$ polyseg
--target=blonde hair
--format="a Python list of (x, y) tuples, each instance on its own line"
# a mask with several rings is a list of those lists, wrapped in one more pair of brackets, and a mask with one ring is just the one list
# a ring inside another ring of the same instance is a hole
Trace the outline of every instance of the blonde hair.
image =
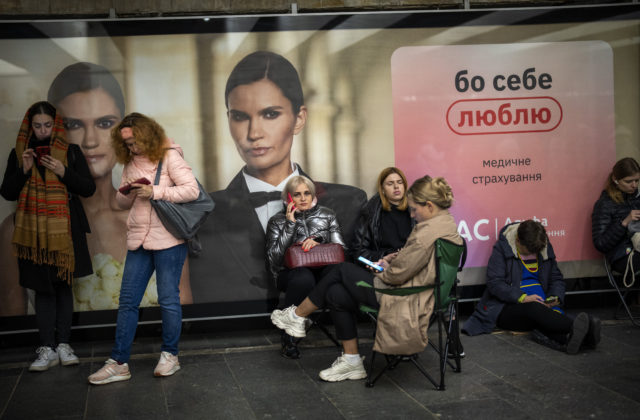
[(133, 157), (123, 139), (121, 134), (121, 130), (128, 127), (132, 129), (136, 143), (140, 146), (144, 155), (152, 162), (157, 162), (161, 160), (166, 150), (166, 135), (164, 129), (153, 119), (145, 115), (138, 113), (131, 113), (123, 118), (121, 122), (112, 128), (111, 133), (112, 143), (116, 156), (118, 162), (124, 164), (130, 163)]
[(310, 179), (306, 177), (301, 175), (297, 175), (292, 177), (286, 184), (282, 192), (281, 196), (283, 201), (287, 201), (288, 197), (288, 194), (293, 194), (298, 186), (303, 183), (307, 186), (312, 195), (314, 199), (316, 196), (316, 192), (314, 183)]
[(381, 171), (378, 178), (377, 185), (378, 194), (380, 198), (382, 204), (382, 208), (386, 211), (391, 211), (391, 205), (388, 199), (384, 194), (383, 189), (383, 185), (387, 177), (392, 174), (396, 174), (400, 176), (403, 182), (404, 186), (404, 194), (401, 200), (399, 205), (397, 206), (398, 210), (402, 211), (406, 210), (408, 204), (407, 199), (408, 183), (406, 178), (403, 172), (399, 168), (393, 167), (387, 167)]
[(451, 187), (443, 177), (432, 178), (428, 175), (427, 175), (415, 181), (410, 187), (407, 195), (417, 204), (424, 205), (429, 201), (435, 204), (442, 209), (449, 209), (453, 203), (453, 195)]

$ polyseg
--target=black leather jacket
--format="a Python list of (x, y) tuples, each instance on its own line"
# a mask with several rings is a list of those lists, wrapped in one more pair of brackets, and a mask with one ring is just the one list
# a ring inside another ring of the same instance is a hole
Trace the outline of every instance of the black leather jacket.
[(352, 256), (355, 260), (358, 256), (362, 256), (372, 261), (377, 261), (385, 255), (385, 250), (380, 249), (378, 245), (380, 242), (380, 224), (382, 205), (379, 194), (377, 194), (370, 199), (362, 210), (355, 229), (353, 243), (351, 247), (352, 251)]
[(276, 280), (279, 272), (283, 269), (283, 257), (288, 247), (297, 242), (301, 242), (312, 236), (318, 243), (339, 243), (346, 249), (339, 224), (335, 212), (327, 207), (317, 205), (308, 210), (295, 213), (296, 223), (286, 219), (285, 211), (276, 214), (268, 221), (266, 236), (266, 250), (268, 267), (273, 279)]
[(633, 195), (623, 194), (624, 201), (621, 203), (617, 203), (612, 200), (606, 191), (603, 191), (598, 201), (595, 203), (592, 215), (592, 238), (595, 248), (606, 255), (608, 261), (613, 262), (619, 260), (627, 255), (627, 249), (632, 249), (631, 236), (627, 228), (621, 225), (622, 220), (634, 209), (640, 209), (640, 196), (637, 192)]
[(398, 251), (394, 249), (381, 248), (381, 226), (382, 203), (378, 193), (370, 199), (362, 210), (355, 229), (353, 242), (351, 247), (351, 256), (355, 259), (362, 256), (374, 262), (391, 253)]

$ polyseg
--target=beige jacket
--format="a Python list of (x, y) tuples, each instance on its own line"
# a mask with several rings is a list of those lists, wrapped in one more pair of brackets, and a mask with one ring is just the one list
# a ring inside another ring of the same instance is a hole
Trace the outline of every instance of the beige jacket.
[[(444, 211), (436, 216), (415, 226), (404, 247), (386, 270), (374, 277), (374, 287), (379, 288), (406, 287), (432, 285), (435, 281), (436, 270), (435, 261), (435, 240), (442, 238), (461, 245), (463, 241), (457, 232), (456, 223), (448, 211)], [(434, 308), (434, 292), (432, 288), (423, 292), (407, 296), (396, 296), (377, 294), (380, 306), (374, 350), (385, 354), (410, 355), (423, 351), (428, 344), (427, 331), (429, 320)]]

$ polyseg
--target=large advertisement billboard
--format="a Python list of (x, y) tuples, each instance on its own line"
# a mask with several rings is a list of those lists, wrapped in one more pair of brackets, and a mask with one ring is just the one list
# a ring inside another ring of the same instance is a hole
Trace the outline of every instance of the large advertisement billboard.
[[(469, 247), (469, 263), (462, 276), (463, 286), (483, 284), (486, 262), (498, 230), (508, 222), (535, 217), (546, 225), (566, 278), (602, 276), (600, 257), (591, 244), (590, 213), (615, 160), (625, 156), (640, 157), (640, 8), (633, 6), (605, 7), (500, 11), (403, 13), (46, 22), (4, 22), (0, 29), (0, 127), (6, 138), (0, 156), (4, 168), (25, 111), (34, 102), (48, 99), (64, 114), (68, 140), (81, 146), (97, 188), (95, 195), (81, 200), (92, 231), (87, 237), (95, 274), (73, 281), (77, 323), (114, 322), (126, 249), (126, 211), (118, 209), (114, 198), (122, 169), (109, 146), (109, 129), (128, 113), (137, 111), (155, 118), (182, 148), (197, 177), (218, 204), (199, 234), (203, 253), (188, 258), (181, 280), (181, 297), (186, 317), (241, 316), (264, 313), (276, 306), (280, 297), (264, 265), (264, 224), (250, 199), (243, 169), (259, 163), (243, 143), (249, 136), (235, 131), (225, 88), (232, 70), (241, 59), (257, 51), (271, 51), (287, 58), (299, 75), (307, 118), (279, 156), (323, 186), (321, 200), (338, 211), (343, 230), (349, 238), (358, 214), (359, 189), (371, 198), (379, 171), (388, 166), (400, 166), (412, 181), (424, 175), (443, 176), (451, 183), (456, 200), (452, 212)], [(11, 248), (15, 203), (0, 199), (0, 329), (10, 330), (33, 314), (33, 296), (18, 284), (17, 264)], [(152, 276), (142, 306), (158, 304)], [(264, 128), (264, 136), (277, 143), (278, 127)], [(253, 92), (251, 97), (273, 99), (273, 93)]]

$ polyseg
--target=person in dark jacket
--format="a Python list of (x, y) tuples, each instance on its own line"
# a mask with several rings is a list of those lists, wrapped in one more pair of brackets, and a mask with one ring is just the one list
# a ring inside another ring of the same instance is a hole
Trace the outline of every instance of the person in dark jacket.
[[(301, 267), (290, 269), (283, 266), (285, 252), (291, 245), (300, 242), (303, 250), (307, 251), (321, 243), (336, 243), (345, 246), (335, 212), (328, 208), (317, 204), (314, 182), (303, 176), (294, 176), (287, 183), (282, 193), (282, 199), (289, 202), (285, 210), (272, 216), (267, 224), (266, 243), (267, 263), (275, 285), (277, 289), (285, 293), (284, 302), (286, 306), (299, 305), (314, 287), (319, 280), (331, 270), (331, 265), (315, 268)], [(282, 355), (287, 358), (297, 359), (300, 355), (297, 345), (298, 341), (282, 331)]]
[(243, 302), (243, 306), (235, 305), (242, 311), (263, 312), (277, 307), (280, 292), (275, 288), (265, 262), (265, 236), (268, 220), (284, 208), (280, 193), (290, 178), (300, 174), (314, 181), (318, 204), (331, 209), (336, 213), (345, 242), (350, 243), (355, 222), (367, 198), (361, 189), (351, 186), (317, 181), (290, 159), (295, 136), (302, 132), (306, 123), (307, 114), (302, 87), (297, 70), (284, 56), (268, 51), (255, 51), (238, 62), (227, 79), (225, 97), (229, 129), (239, 155), (246, 164), (224, 189), (210, 194), (217, 205), (198, 232), (203, 254), (190, 260), (191, 286), (194, 303), (221, 302)]
[[(629, 229), (630, 223), (640, 220), (640, 193), (638, 186), (640, 179), (640, 166), (635, 159), (628, 157), (620, 160), (616, 163), (607, 178), (604, 190), (594, 206), (592, 214), (592, 238), (595, 248), (606, 256), (613, 269), (618, 272), (624, 273), (629, 257), (633, 248), (631, 240), (632, 233)], [(634, 252), (633, 257), (633, 266), (637, 269), (640, 265), (640, 252)]]
[(11, 151), (0, 190), (0, 194), (7, 200), (18, 202), (15, 217), (12, 245), (14, 253), (18, 258), (19, 282), (21, 286), (35, 291), (35, 310), (41, 345), (37, 350), (38, 357), (30, 366), (29, 371), (43, 371), (60, 363), (67, 365), (79, 364), (79, 360), (69, 345), (73, 312), (72, 279), (93, 273), (86, 238), (89, 228), (88, 222), (78, 196), (87, 197), (93, 194), (96, 187), (85, 159), (79, 147), (67, 142), (61, 116), (57, 114), (56, 109), (49, 102), (38, 102), (31, 106), (25, 116), (19, 131), (15, 148)]
[(406, 194), (408, 187), (406, 177), (400, 169), (393, 167), (389, 167), (382, 170), (377, 181), (377, 189), (378, 193), (371, 198), (363, 209), (354, 233), (354, 239), (351, 248), (352, 258), (357, 259), (360, 255), (371, 261), (377, 261), (384, 258), (389, 263), (403, 246), (411, 232), (413, 224), (408, 208)]
[(488, 263), (486, 289), (474, 312), (464, 325), (462, 331), (471, 336), (486, 333), (491, 333), (496, 325), (502, 329), (516, 331), (532, 331), (531, 339), (539, 343), (572, 354), (577, 353), (583, 343), (594, 348), (600, 340), (600, 320), (583, 312), (577, 315), (573, 320), (565, 314), (561, 307), (564, 303), (565, 287), (563, 276), (557, 266), (555, 254), (541, 223), (533, 220), (527, 220), (520, 223), (509, 224), (502, 229)]

